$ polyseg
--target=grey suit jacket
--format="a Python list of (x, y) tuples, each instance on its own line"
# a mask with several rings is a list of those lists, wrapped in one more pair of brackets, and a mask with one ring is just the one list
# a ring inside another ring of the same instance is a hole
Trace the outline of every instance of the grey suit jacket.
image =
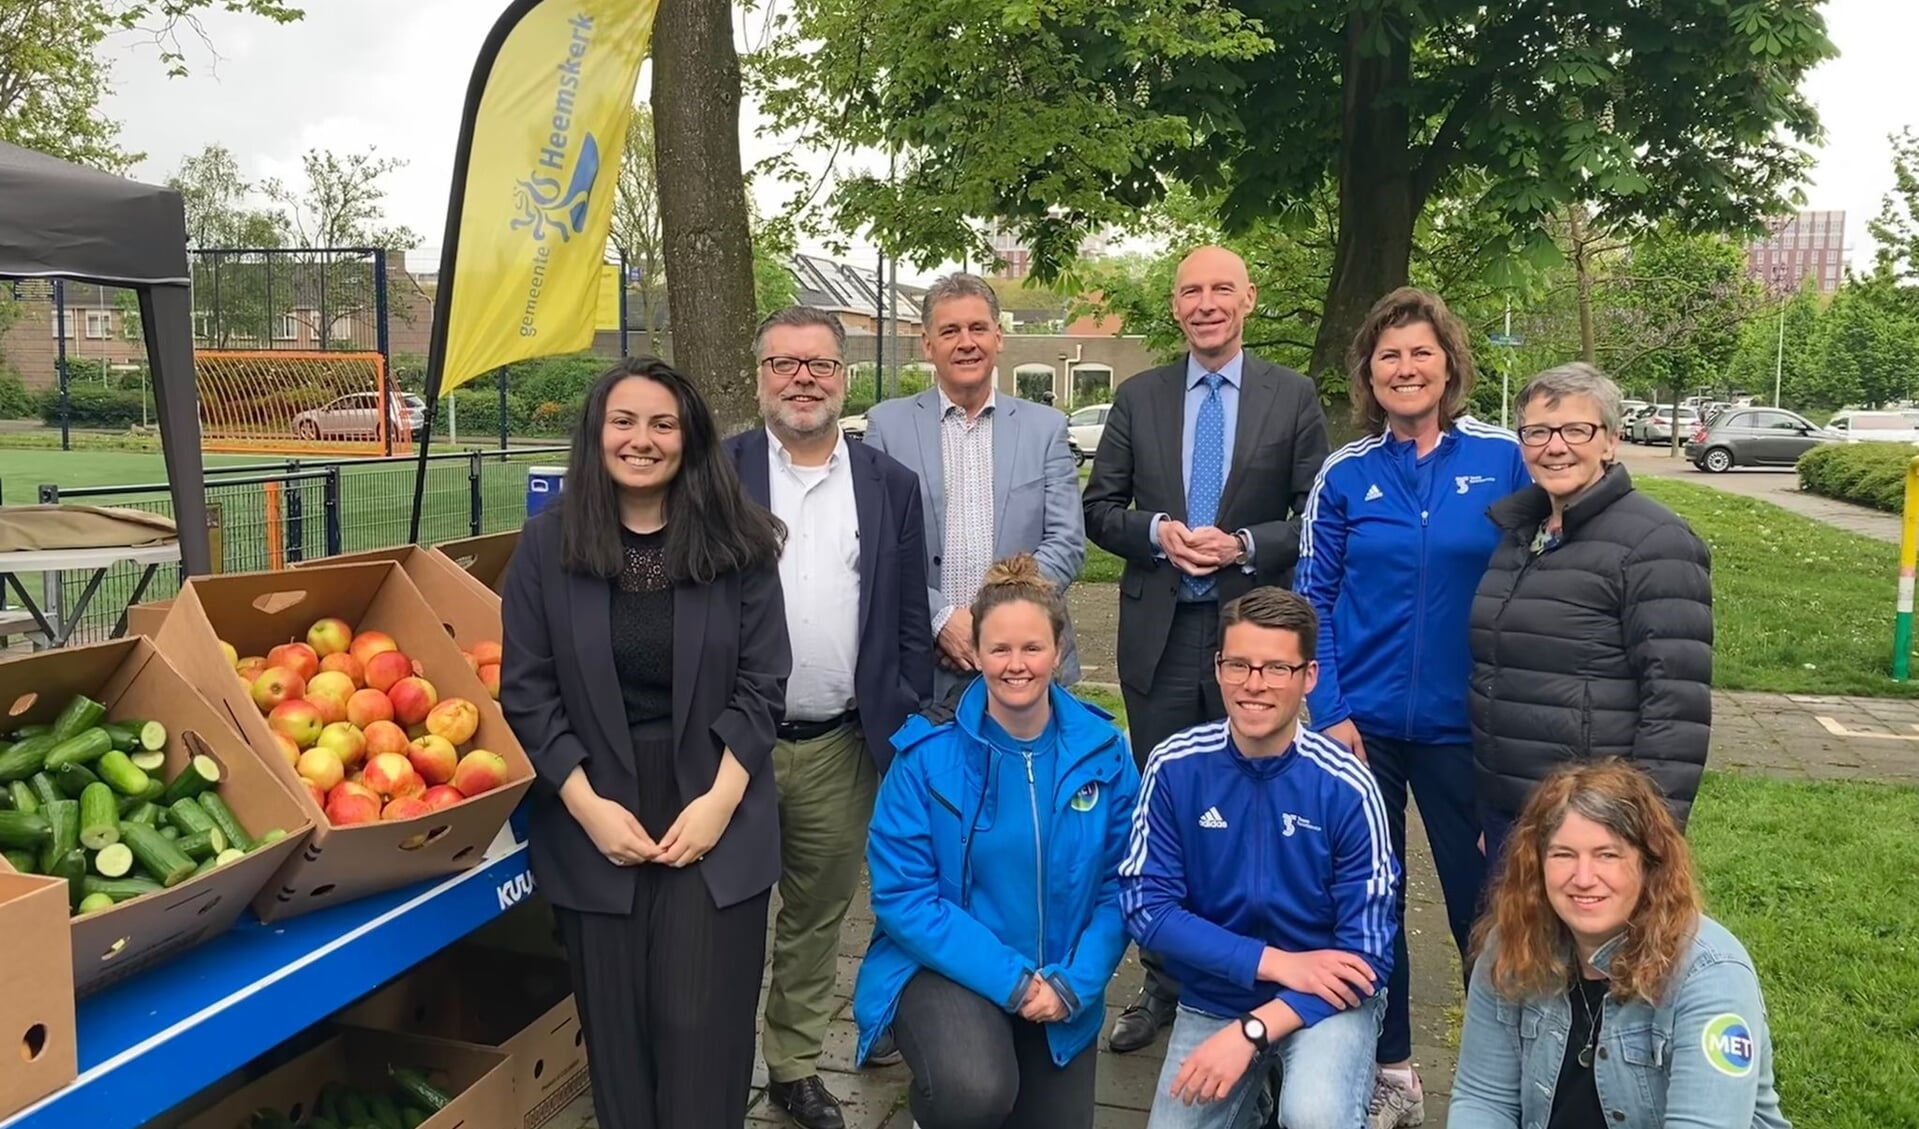
[[(1180, 574), (1170, 562), (1160, 558), (1150, 539), (1151, 518), (1159, 512), (1185, 522), (1187, 509), (1182, 447), (1187, 358), (1183, 354), (1174, 363), (1143, 372), (1118, 385), (1084, 495), (1085, 525), (1093, 542), (1126, 560), (1121, 582), (1118, 659), (1121, 682), (1138, 692), (1149, 694), (1174, 617)], [(1219, 503), (1216, 526), (1229, 531), (1248, 530), (1255, 549), (1250, 571), (1229, 567), (1218, 571), (1218, 595), (1222, 604), (1259, 585), (1290, 587), (1299, 547), (1299, 524), (1314, 478), (1328, 454), (1327, 426), (1314, 384), (1302, 374), (1249, 354), (1245, 355), (1232, 458)]]
[[(1063, 591), (1078, 577), (1087, 551), (1076, 467), (1068, 445), (1066, 416), (1057, 409), (1001, 393), (997, 395), (993, 428), (994, 558), (999, 561), (1022, 552), (1033, 552), (1043, 573)], [(945, 539), (946, 495), (940, 426), (940, 393), (934, 388), (913, 397), (883, 402), (869, 410), (865, 443), (893, 457), (918, 475), (923, 501), (929, 608), (935, 617), (950, 602), (942, 590), (941, 556)], [(1056, 681), (1067, 686), (1079, 680), (1080, 668), (1069, 621)], [(961, 677), (941, 665), (936, 681), (935, 696), (943, 696)]]

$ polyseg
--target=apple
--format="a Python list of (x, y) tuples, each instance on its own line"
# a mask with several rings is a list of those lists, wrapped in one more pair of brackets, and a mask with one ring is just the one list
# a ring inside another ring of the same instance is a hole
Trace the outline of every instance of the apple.
[(344, 700), (328, 696), (309, 696), (306, 700), (313, 706), (320, 717), (323, 726), (346, 721), (346, 708)]
[(422, 722), (406, 726), (406, 731), (409, 741), (416, 741), (424, 737), (431, 735), (431, 731), (423, 721)]
[(303, 777), (301, 781), (309, 796), (314, 802), (317, 807), (324, 811), (327, 805), (327, 792), (316, 783)]
[(235, 667), (241, 678), (250, 683), (256, 680), (268, 668), (265, 659), (259, 656), (248, 656), (240, 659)]
[(363, 731), (352, 723), (344, 721), (336, 721), (325, 726), (316, 742), (316, 747), (329, 749), (337, 755), (345, 767), (351, 768), (363, 760), (366, 753), (366, 739)]
[(391, 794), (395, 797), (418, 797), (424, 794), (428, 786), (419, 773), (409, 768), (409, 772), (397, 783), (396, 790)]
[(315, 743), (324, 727), (320, 714), (311, 704), (303, 699), (291, 699), (275, 707), (267, 716), (267, 724), (269, 729), (290, 739), (301, 749), (310, 749)]
[(496, 641), (483, 641), (473, 646), (472, 651), (478, 664), (482, 666), (501, 663), (503, 656), (502, 645)]
[(374, 655), (365, 665), (365, 682), (368, 687), (387, 692), (396, 682), (414, 675), (412, 660), (399, 651), (387, 651)]
[(500, 683), (501, 665), (497, 663), (482, 665), (478, 671), (480, 679), (492, 699), (498, 701), (500, 692)]
[(377, 803), (384, 803), (383, 798), (355, 778), (357, 773), (351, 775), (328, 792), (328, 802), (344, 794), (358, 794)]
[(344, 621), (335, 617), (328, 617), (315, 622), (307, 632), (306, 641), (319, 658), (346, 652), (353, 638), (351, 627)]
[(451, 782), (463, 795), (471, 797), (500, 786), (506, 781), (507, 769), (506, 761), (500, 755), (484, 749), (476, 749), (466, 754), (458, 763)]
[(463, 659), (472, 671), (477, 674), (479, 666), (477, 658), (469, 650), (461, 649), (460, 653)]
[(454, 743), (443, 737), (431, 734), (414, 740), (408, 747), (408, 758), (414, 769), (428, 785), (446, 785), (451, 779), (459, 759)]
[(428, 711), (425, 722), (428, 732), (439, 737), (456, 746), (465, 744), (473, 738), (479, 723), (479, 710), (473, 702), (460, 697), (451, 697), (440, 701)]
[(462, 802), (466, 797), (458, 790), (448, 785), (443, 784), (430, 787), (419, 797), (430, 810), (440, 810)]
[(408, 778), (417, 776), (406, 756), (395, 753), (382, 753), (368, 758), (363, 771), (363, 783), (375, 792), (389, 797), (400, 794), (405, 790)]
[(281, 733), (275, 732), (271, 734), (279, 750), (286, 760), (290, 767), (297, 767), (301, 751), (297, 744), (293, 740)]
[(349, 645), (348, 653), (364, 666), (377, 654), (399, 650), (398, 644), (389, 634), (377, 631), (365, 631), (354, 637)]
[(331, 749), (310, 748), (301, 754), (297, 772), (304, 779), (316, 785), (323, 790), (330, 790), (344, 781), (344, 768), (338, 756)]
[(253, 681), (250, 690), (253, 701), (263, 714), (269, 713), (274, 709), (288, 701), (301, 699), (305, 691), (305, 679), (293, 670), (283, 667), (275, 666), (268, 668)]
[(400, 724), (409, 726), (422, 723), (439, 700), (437, 691), (431, 683), (420, 677), (413, 676), (399, 680), (387, 693), (392, 702), (395, 720)]
[(377, 822), (383, 809), (379, 797), (356, 792), (341, 793), (336, 790), (325, 806), (325, 813), (330, 823), (336, 826), (344, 826)]
[(310, 702), (318, 697), (328, 697), (337, 699), (343, 711), (347, 702), (358, 690), (352, 679), (344, 672), (323, 670), (307, 681), (304, 695)]
[(319, 655), (306, 643), (292, 642), (279, 645), (268, 652), (267, 660), (270, 666), (283, 666), (293, 670), (304, 679), (310, 679), (320, 672)]
[(348, 699), (346, 709), (348, 720), (364, 729), (379, 721), (391, 721), (395, 713), (390, 700), (384, 692), (369, 687), (354, 692)]
[(364, 665), (350, 654), (343, 652), (323, 656), (321, 660), (321, 672), (336, 672), (345, 674), (352, 682), (356, 689), (364, 685)]
[(406, 755), (409, 745), (409, 739), (404, 731), (392, 721), (376, 720), (363, 728), (366, 745), (366, 755), (370, 757), (386, 754)]
[(415, 796), (403, 796), (391, 800), (382, 811), (381, 821), (398, 821), (416, 818), (430, 814), (433, 810), (422, 798)]
[(219, 640), (219, 646), (222, 653), (229, 665), (237, 669), (240, 659), (236, 648), (224, 640)]

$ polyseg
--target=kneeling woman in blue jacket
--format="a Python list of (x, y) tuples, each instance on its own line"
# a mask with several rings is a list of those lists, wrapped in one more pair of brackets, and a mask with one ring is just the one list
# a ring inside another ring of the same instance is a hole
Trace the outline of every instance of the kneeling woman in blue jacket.
[(1117, 876), (1138, 791), (1137, 769), (1112, 719), (1051, 684), (1066, 616), (1063, 601), (1030, 554), (994, 565), (971, 608), (980, 672), (946, 717), (933, 711), (910, 718), (893, 740), (898, 754), (879, 791), (867, 849), (876, 933), (859, 973), (854, 999), (862, 1061), (877, 1034), (890, 1027), (914, 1077), (910, 1108), (922, 1127), (1090, 1128), (1094, 1117), (1095, 1040), (1103, 1018), (1105, 988), (1125, 948)]

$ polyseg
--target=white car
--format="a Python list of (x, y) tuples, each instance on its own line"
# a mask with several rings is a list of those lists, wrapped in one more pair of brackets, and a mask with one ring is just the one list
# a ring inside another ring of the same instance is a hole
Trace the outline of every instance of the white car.
[(1836, 413), (1827, 425), (1828, 430), (1837, 433), (1846, 443), (1877, 442), (1919, 443), (1919, 423), (1909, 414), (1897, 411), (1873, 411), (1853, 410)]
[(857, 440), (863, 440), (867, 430), (868, 422), (864, 414), (841, 417), (840, 426), (844, 434), (848, 439)]
[(1068, 416), (1069, 436), (1077, 448), (1077, 459), (1082, 465), (1096, 452), (1103, 434), (1105, 423), (1111, 408), (1111, 404), (1100, 404), (1079, 408)]

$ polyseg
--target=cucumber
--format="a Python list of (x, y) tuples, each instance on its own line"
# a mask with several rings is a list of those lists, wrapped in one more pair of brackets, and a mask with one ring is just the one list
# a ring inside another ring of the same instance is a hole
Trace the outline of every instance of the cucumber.
[(55, 801), (69, 798), (58, 786), (52, 777), (44, 771), (33, 774), (29, 781), (29, 785), (42, 805)]
[(106, 713), (104, 705), (83, 695), (75, 695), (52, 723), (49, 732), (58, 741), (64, 741), (99, 725)]
[(161, 825), (157, 825), (157, 829), (163, 837), (170, 841), (177, 841), (182, 837), (182, 833), (176, 825), (168, 823)]
[(13, 811), (17, 813), (32, 814), (40, 811), (40, 802), (29, 785), (25, 780), (15, 780), (7, 786), (13, 806)]
[(42, 814), (52, 830), (48, 841), (43, 845), (41, 859), (43, 873), (53, 874), (55, 864), (60, 863), (68, 853), (79, 847), (80, 807), (78, 801), (62, 800), (42, 804)]
[(51, 723), (30, 723), (16, 728), (13, 734), (14, 740), (21, 740), (50, 733), (52, 729)]
[(133, 899), (163, 889), (160, 884), (149, 879), (141, 877), (108, 878), (90, 875), (82, 879), (82, 888), (85, 895), (89, 896), (95, 893), (105, 893), (117, 903)]
[(0, 787), (0, 810), (13, 810), (13, 803), (11, 789), (7, 787)]
[(340, 1102), (340, 1111), (343, 1122), (358, 1129), (361, 1125), (371, 1121), (370, 1110), (363, 1095), (353, 1090), (347, 1090), (342, 1094)]
[(7, 849), (4, 853), (5, 862), (18, 874), (33, 874), (38, 873), (38, 861), (32, 852), (20, 849)]
[(77, 763), (62, 766), (54, 771), (53, 775), (56, 783), (68, 799), (78, 799), (86, 786), (99, 780), (99, 776), (86, 766)]
[(136, 750), (129, 753), (129, 758), (132, 764), (143, 771), (151, 774), (163, 771), (165, 766), (166, 756), (165, 751)]
[(165, 839), (156, 829), (140, 824), (122, 824), (122, 841), (128, 845), (138, 862), (163, 886), (171, 888), (190, 878), (198, 865), (174, 844)]
[(223, 832), (231, 845), (244, 852), (250, 849), (253, 841), (230, 808), (216, 792), (208, 791), (196, 797), (197, 803)]
[(248, 853), (259, 850), (286, 837), (285, 829), (276, 827), (268, 830), (255, 839), (247, 849)]
[(336, 1122), (324, 1116), (316, 1114), (305, 1123), (305, 1129), (340, 1129)]
[(243, 859), (246, 853), (234, 847), (229, 846), (215, 856), (216, 865), (223, 865)]
[(127, 753), (163, 751), (167, 738), (166, 728), (161, 723), (153, 721), (121, 721), (107, 723), (103, 726), (113, 740), (113, 747)]
[(169, 807), (181, 800), (197, 795), (220, 783), (221, 771), (218, 763), (209, 756), (202, 754), (193, 757), (187, 766), (165, 786), (162, 802)]
[(68, 763), (91, 764), (113, 749), (111, 739), (103, 728), (93, 727), (59, 742), (47, 752), (44, 764), (46, 768), (52, 769)]
[(34, 812), (18, 811), (0, 813), (0, 849), (40, 850), (52, 839), (52, 828), (46, 816), (38, 813), (37, 807)]
[(208, 858), (217, 856), (227, 848), (227, 840), (223, 832), (217, 827), (209, 830), (181, 836), (175, 844), (181, 851), (197, 862), (202, 862)]
[(379, 1093), (371, 1096), (369, 1100), (370, 1111), (381, 1129), (404, 1129), (398, 1106), (390, 1095)]
[(0, 755), (0, 781), (24, 780), (44, 767), (46, 755), (60, 743), (49, 733), (25, 739), (13, 745)]
[(317, 1116), (323, 1118), (337, 1127), (345, 1119), (340, 1105), (345, 1092), (345, 1087), (337, 1081), (329, 1081), (323, 1086), (316, 1103)]
[(86, 787), (80, 799), (80, 843), (88, 849), (96, 851), (118, 843), (121, 836), (116, 800), (111, 789), (104, 783), (97, 782)]
[(70, 910), (78, 907), (84, 896), (83, 881), (88, 877), (85, 851), (77, 848), (66, 853), (46, 868), (45, 873), (50, 877), (58, 877), (67, 879)]
[(389, 1074), (397, 1087), (405, 1094), (409, 1101), (435, 1112), (450, 1104), (451, 1098), (428, 1082), (424, 1075), (413, 1069), (389, 1067)]
[(94, 869), (99, 875), (109, 878), (123, 878), (131, 872), (134, 860), (131, 850), (123, 843), (116, 842), (98, 851), (94, 858)]
[(138, 822), (157, 827), (166, 816), (167, 812), (157, 804), (147, 801), (137, 801), (131, 809), (120, 814), (122, 821)]
[(96, 892), (83, 896), (77, 908), (79, 914), (84, 915), (111, 908), (115, 903), (111, 895), (103, 892)]
[(206, 831), (218, 825), (206, 809), (192, 799), (186, 799), (170, 806), (165, 809), (170, 823), (184, 834)]
[(145, 794), (150, 778), (146, 772), (134, 765), (127, 754), (118, 750), (109, 750), (98, 758), (95, 769), (99, 776), (117, 792), (126, 796), (141, 796)]
[(431, 1114), (414, 1106), (408, 1106), (400, 1110), (404, 1129), (417, 1129), (428, 1120)]

